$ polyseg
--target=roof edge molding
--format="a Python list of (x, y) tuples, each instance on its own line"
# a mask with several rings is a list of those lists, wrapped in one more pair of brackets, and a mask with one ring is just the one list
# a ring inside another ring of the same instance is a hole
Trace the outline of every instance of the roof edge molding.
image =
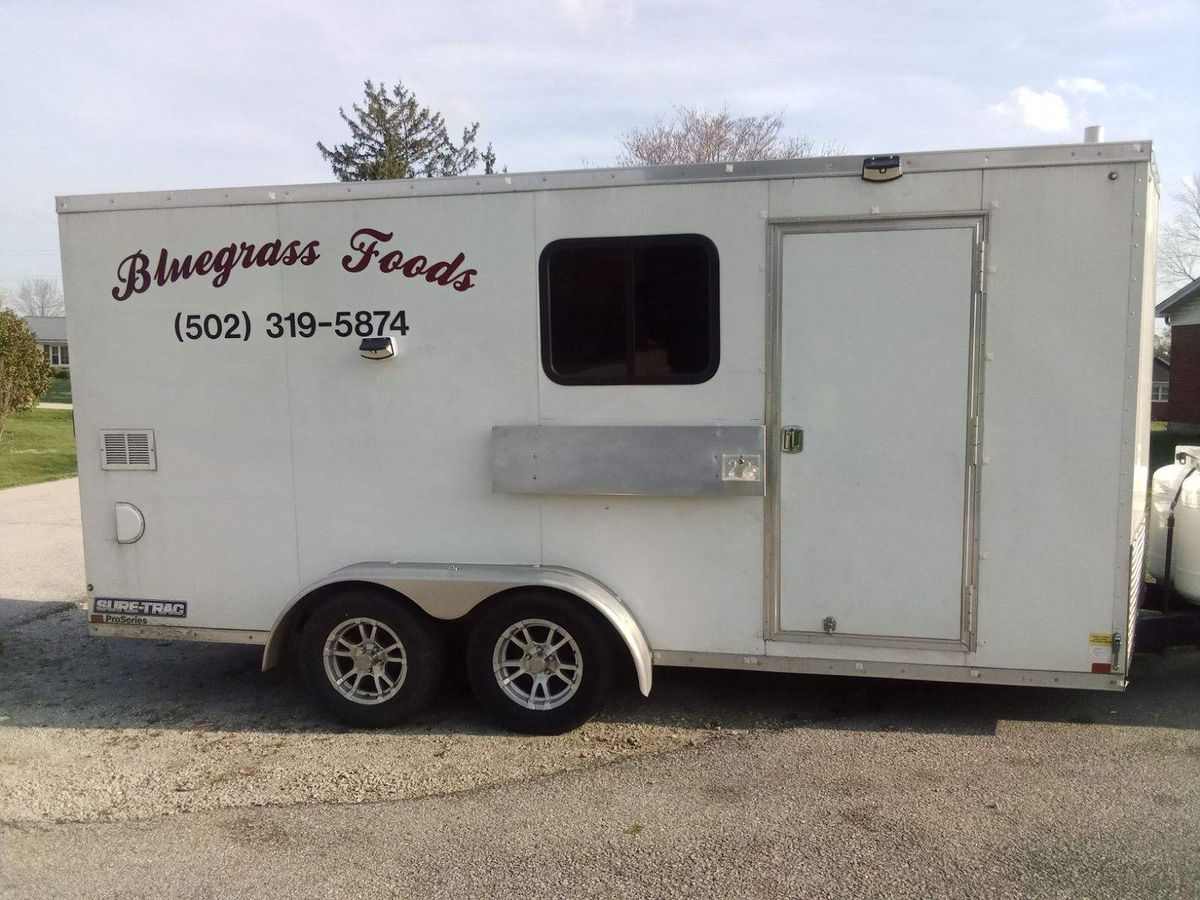
[[(864, 155), (686, 165), (584, 169), (521, 174), (471, 175), (403, 180), (202, 189), (66, 196), (55, 199), (59, 214), (123, 210), (324, 202), (353, 199), (387, 199), (416, 196), (469, 195), (624, 186), (817, 177), (862, 177)], [(927, 152), (900, 154), (905, 174), (912, 174), (981, 169), (998, 169), (1153, 161), (1151, 140)]]

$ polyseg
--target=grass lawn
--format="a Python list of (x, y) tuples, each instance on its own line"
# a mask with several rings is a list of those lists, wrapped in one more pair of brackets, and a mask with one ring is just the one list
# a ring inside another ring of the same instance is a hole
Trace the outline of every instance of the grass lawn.
[(71, 410), (35, 409), (29, 412), (13, 416), (7, 421), (4, 434), (0, 441), (0, 489), (69, 477), (76, 475), (76, 454)]
[(1200, 445), (1200, 431), (1167, 431), (1164, 423), (1151, 423), (1150, 446), (1149, 459), (1151, 472), (1160, 467), (1168, 465), (1174, 462), (1174, 450), (1177, 445)]
[(42, 397), (42, 402), (65, 403), (71, 403), (71, 384), (69, 376), (62, 378), (53, 378), (46, 394)]

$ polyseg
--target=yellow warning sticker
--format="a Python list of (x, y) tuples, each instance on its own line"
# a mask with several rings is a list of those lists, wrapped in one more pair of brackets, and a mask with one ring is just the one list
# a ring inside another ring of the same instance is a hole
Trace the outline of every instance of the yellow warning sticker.
[(1112, 637), (1111, 633), (1090, 633), (1089, 638), (1089, 645), (1098, 645), (1111, 646), (1112, 642)]

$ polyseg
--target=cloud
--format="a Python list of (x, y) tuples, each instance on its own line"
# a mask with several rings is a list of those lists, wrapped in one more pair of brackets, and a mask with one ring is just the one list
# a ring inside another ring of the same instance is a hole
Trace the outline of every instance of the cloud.
[(1076, 77), (1067, 79), (1059, 78), (1056, 83), (1057, 88), (1073, 94), (1104, 94), (1107, 90), (1106, 84), (1096, 79), (1088, 77)]
[(1147, 103), (1157, 101), (1157, 93), (1133, 82), (1121, 81), (1115, 87), (1115, 93), (1120, 97)]
[(1071, 124), (1071, 113), (1067, 102), (1058, 94), (1049, 91), (1041, 92), (1022, 86), (1014, 90), (1005, 101), (994, 105), (990, 108), (993, 113), (1004, 118), (1017, 121), (1026, 126), (1045, 133), (1059, 133), (1067, 131)]

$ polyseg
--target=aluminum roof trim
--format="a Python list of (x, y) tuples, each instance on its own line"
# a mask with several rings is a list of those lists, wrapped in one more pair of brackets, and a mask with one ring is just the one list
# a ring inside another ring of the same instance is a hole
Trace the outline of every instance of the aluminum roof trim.
[[(152, 210), (176, 208), (323, 202), (356, 199), (384, 199), (600, 188), (605, 187), (827, 177), (860, 177), (865, 156), (839, 156), (781, 160), (690, 165), (590, 169), (382, 181), (240, 187), (60, 196), (55, 199), (59, 214), (119, 210)], [(905, 174), (1151, 161), (1153, 144), (1148, 140), (1119, 142), (924, 152), (901, 154)], [(880, 189), (885, 191), (887, 182), (880, 182)]]

